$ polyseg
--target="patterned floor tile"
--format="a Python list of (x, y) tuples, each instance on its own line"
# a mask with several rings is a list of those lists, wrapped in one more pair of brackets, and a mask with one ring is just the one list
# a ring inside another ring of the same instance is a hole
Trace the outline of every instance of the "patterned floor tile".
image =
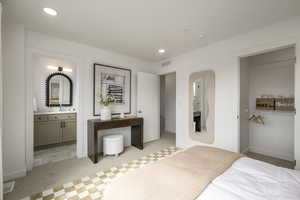
[(165, 158), (171, 156), (180, 151), (180, 149), (175, 147), (170, 147), (155, 153), (153, 153), (147, 156), (145, 156), (137, 160), (134, 160), (128, 163), (122, 164), (121, 166), (115, 167), (103, 172), (98, 172), (95, 176), (91, 177), (86, 176), (78, 180), (73, 181), (54, 188), (51, 188), (41, 192), (22, 199), (23, 200), (102, 200), (103, 191), (108, 183), (115, 178), (123, 175), (130, 171), (140, 168), (157, 161)]

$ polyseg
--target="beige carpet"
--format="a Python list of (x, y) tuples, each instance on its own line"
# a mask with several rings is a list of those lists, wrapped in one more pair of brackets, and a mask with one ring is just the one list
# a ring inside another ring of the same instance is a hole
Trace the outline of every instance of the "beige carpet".
[(140, 158), (149, 154), (154, 153), (171, 146), (175, 146), (175, 134), (163, 134), (160, 140), (155, 141), (145, 144), (145, 147), (143, 151), (136, 149), (138, 148), (132, 147), (126, 148), (125, 152), (117, 158), (115, 157), (106, 157), (100, 160), (98, 164), (93, 164), (90, 160), (86, 158), (82, 159), (74, 159), (66, 160), (54, 163), (49, 163), (45, 165), (34, 168), (26, 177), (22, 178), (16, 180), (15, 188), (13, 192), (5, 195), (4, 200), (13, 200), (23, 198), (29, 195), (37, 193), (45, 190), (49, 188), (53, 188), (57, 186), (65, 183), (71, 181), (87, 176), (91, 176), (95, 174), (100, 171), (105, 171), (109, 169), (114, 166), (118, 166), (124, 163)]

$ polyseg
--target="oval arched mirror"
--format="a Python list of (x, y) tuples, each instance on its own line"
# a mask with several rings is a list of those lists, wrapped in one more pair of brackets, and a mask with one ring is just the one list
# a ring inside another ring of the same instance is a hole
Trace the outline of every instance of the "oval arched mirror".
[(189, 120), (190, 128), (190, 137), (194, 140), (205, 143), (212, 144), (214, 141), (214, 120), (215, 112), (214, 114), (215, 106), (215, 73), (212, 71), (204, 71), (202, 72), (195, 72), (190, 75), (189, 85), (190, 97), (190, 102), (189, 100), (190, 108)]
[(49, 75), (46, 81), (46, 104), (48, 107), (63, 106), (72, 106), (72, 92), (73, 86), (71, 78), (66, 75), (67, 74), (59, 73), (54, 73), (50, 75)]

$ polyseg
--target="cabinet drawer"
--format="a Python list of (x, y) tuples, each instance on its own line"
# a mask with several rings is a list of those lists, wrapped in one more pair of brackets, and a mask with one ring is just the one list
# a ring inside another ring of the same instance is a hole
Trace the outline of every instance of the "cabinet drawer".
[(48, 119), (52, 121), (55, 120), (60, 120), (60, 116), (58, 115), (53, 115), (55, 114), (51, 115), (48, 115)]
[(37, 115), (35, 116), (34, 117), (34, 121), (48, 121), (48, 115)]
[(49, 120), (75, 120), (76, 118), (76, 114), (59, 114), (55, 115), (51, 115), (47, 116), (49, 117)]
[(61, 114), (61, 119), (68, 120), (75, 120), (76, 118), (76, 114), (63, 114), (62, 116)]

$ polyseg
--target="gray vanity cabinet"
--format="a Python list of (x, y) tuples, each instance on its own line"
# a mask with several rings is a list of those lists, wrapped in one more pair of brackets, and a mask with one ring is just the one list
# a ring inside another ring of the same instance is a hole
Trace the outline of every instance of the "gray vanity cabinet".
[(39, 146), (52, 144), (56, 144), (61, 142), (60, 138), (61, 136), (61, 131), (60, 122), (58, 121), (46, 121), (44, 122), (38, 122), (38, 124), (36, 127), (35, 133), (37, 133), (37, 142), (35, 146)]
[(55, 114), (41, 115), (37, 115), (35, 116), (34, 127), (34, 146), (36, 147), (45, 146), (43, 145), (62, 144), (68, 142), (76, 141), (76, 114), (71, 113), (73, 114)]
[(76, 123), (73, 119), (73, 121), (67, 120), (69, 121), (64, 121), (63, 125), (62, 134), (62, 141), (65, 142), (75, 141), (76, 139), (76, 134), (73, 133), (76, 133)]

